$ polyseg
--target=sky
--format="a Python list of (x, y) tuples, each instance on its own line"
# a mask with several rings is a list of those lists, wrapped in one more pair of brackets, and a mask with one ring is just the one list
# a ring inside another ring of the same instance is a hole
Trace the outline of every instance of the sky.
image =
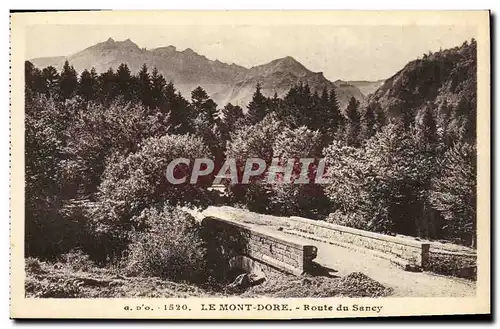
[(53, 56), (68, 56), (111, 37), (116, 41), (122, 41), (129, 38), (140, 47), (149, 49), (171, 45), (175, 46), (179, 51), (189, 48), (210, 59), (250, 67), (267, 63), (271, 60), (288, 56), (292, 56), (313, 72), (323, 72), (326, 78), (332, 81), (339, 79), (346, 80), (375, 80), (388, 78), (404, 67), (405, 64), (428, 52), (458, 46), (476, 36), (476, 30), (470, 26), (424, 26), (420, 25), (388, 26), (281, 25), (170, 25), (166, 26), (130, 25), (51, 25), (30, 25), (26, 32), (26, 59)]

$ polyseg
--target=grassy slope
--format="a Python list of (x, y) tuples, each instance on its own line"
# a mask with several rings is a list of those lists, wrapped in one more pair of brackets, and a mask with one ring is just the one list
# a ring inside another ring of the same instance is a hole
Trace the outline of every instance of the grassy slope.
[(229, 290), (216, 284), (201, 288), (191, 284), (174, 282), (156, 277), (150, 277), (122, 276), (119, 268), (98, 268), (88, 264), (84, 266), (66, 263), (47, 263), (32, 259), (26, 259), (26, 297), (31, 298), (107, 298), (130, 297), (167, 298), (206, 297), (228, 297), (232, 296), (247, 297), (358, 297), (381, 297), (391, 295), (391, 290), (361, 273), (353, 273), (341, 278), (303, 276), (299, 277), (278, 273), (269, 273), (264, 283), (247, 289), (237, 290)]

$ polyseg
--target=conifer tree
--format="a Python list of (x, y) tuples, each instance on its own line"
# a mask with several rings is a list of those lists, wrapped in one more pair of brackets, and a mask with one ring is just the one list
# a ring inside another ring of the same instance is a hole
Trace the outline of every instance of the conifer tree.
[(345, 141), (348, 145), (353, 146), (359, 146), (360, 122), (359, 105), (359, 101), (352, 97), (351, 98), (348, 105), (346, 110), (347, 124), (346, 128)]
[(158, 71), (156, 67), (154, 67), (151, 76), (151, 97), (152, 103), (154, 107), (158, 107), (163, 113), (165, 110), (164, 94), (163, 94), (166, 83), (165, 79)]
[(222, 110), (223, 118), (223, 122), (228, 134), (232, 132), (236, 129), (238, 123), (242, 121), (244, 118), (244, 114), (242, 108), (238, 106), (235, 106), (230, 103), (228, 103)]
[(151, 92), (151, 81), (147, 66), (144, 62), (138, 74), (137, 80), (138, 84), (138, 94), (139, 92), (138, 98), (145, 107), (150, 108), (153, 106)]
[(272, 98), (270, 98), (267, 100), (269, 108), (269, 112), (272, 112), (279, 113), (281, 109), (281, 105), (282, 101), (278, 96), (277, 92), (275, 92)]
[(363, 116), (363, 119), (361, 125), (361, 134), (360, 138), (362, 142), (369, 139), (375, 134), (376, 130), (376, 125), (377, 125), (374, 112), (372, 107), (368, 106)]
[(113, 100), (113, 98), (117, 96), (118, 90), (116, 80), (116, 76), (112, 68), (109, 68), (108, 71), (101, 74), (98, 79), (99, 85), (99, 97), (103, 103), (109, 102)]
[(81, 74), (78, 89), (78, 94), (83, 98), (86, 100), (90, 100), (94, 98), (95, 96), (93, 83), (92, 79), (91, 74), (89, 71), (85, 69)]
[(52, 66), (48, 66), (42, 70), (42, 78), (44, 82), (45, 87), (44, 90), (47, 95), (55, 95), (58, 89), (59, 75), (56, 69)]
[(321, 104), (323, 107), (324, 108), (328, 108), (330, 103), (329, 102), (330, 99), (329, 96), (327, 88), (326, 87), (322, 90), (321, 99)]
[(371, 108), (374, 115), (375, 123), (375, 131), (380, 131), (384, 125), (385, 126), (387, 123), (387, 118), (383, 108), (382, 109), (381, 105), (376, 101), (369, 103), (369, 107)]
[(345, 123), (345, 119), (341, 112), (340, 107), (335, 89), (331, 89), (328, 100), (328, 106), (326, 109), (326, 117), (324, 121), (325, 126), (323, 128), (324, 134), (326, 134), (332, 138), (336, 135), (340, 135), (340, 134), (344, 129)]
[(194, 119), (194, 116), (192, 112), (192, 107), (189, 103), (175, 88), (172, 82), (165, 85), (163, 93), (164, 103), (164, 107), (162, 111), (169, 116), (169, 122), (172, 127), (172, 131), (177, 134), (183, 134), (190, 133), (194, 132), (194, 128), (192, 123)]
[(78, 77), (76, 71), (73, 66), (70, 66), (68, 61), (66, 60), (62, 69), (59, 80), (59, 96), (63, 99), (67, 99), (72, 97), (76, 93), (78, 86)]
[(36, 93), (43, 92), (45, 91), (45, 82), (42, 76), (42, 71), (34, 66), (30, 61), (25, 61), (25, 86), (26, 90), (29, 90)]
[(256, 90), (253, 95), (252, 101), (248, 104), (247, 109), (248, 107), (247, 119), (248, 123), (253, 125), (259, 122), (264, 118), (267, 113), (267, 100), (261, 92), (261, 87), (259, 83), (256, 86)]
[(429, 104), (422, 109), (419, 120), (417, 120), (416, 124), (416, 128), (417, 140), (419, 147), (425, 150), (433, 151), (437, 145), (438, 139), (436, 124), (433, 114), (432, 106)]
[(210, 98), (206, 92), (202, 87), (199, 86), (191, 92), (191, 101), (194, 111), (195, 116), (202, 114), (204, 115), (210, 124), (213, 124), (217, 118), (217, 104)]
[(133, 84), (130, 70), (126, 64), (122, 63), (118, 68), (116, 74), (116, 85), (118, 94), (123, 96), (126, 101), (130, 100), (134, 97), (131, 85)]

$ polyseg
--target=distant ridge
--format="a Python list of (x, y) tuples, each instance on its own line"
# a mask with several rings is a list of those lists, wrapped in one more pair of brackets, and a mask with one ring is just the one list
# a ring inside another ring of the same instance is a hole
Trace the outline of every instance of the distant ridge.
[(331, 82), (320, 72), (312, 72), (294, 58), (289, 56), (274, 60), (268, 63), (248, 68), (234, 64), (229, 64), (216, 60), (211, 60), (189, 48), (179, 52), (176, 47), (171, 45), (148, 50), (141, 48), (130, 39), (119, 41), (110, 38), (105, 41), (98, 43), (72, 55), (68, 56), (37, 58), (29, 60), (36, 66), (42, 68), (52, 65), (60, 71), (66, 59), (79, 72), (94, 67), (99, 74), (111, 68), (115, 69), (122, 63), (126, 63), (132, 72), (138, 72), (144, 63), (150, 68), (155, 67), (163, 74), (168, 81), (172, 81), (180, 92), (188, 98), (192, 90), (199, 85), (203, 87), (217, 103), (221, 107), (229, 102), (245, 107), (251, 99), (257, 83), (261, 84), (263, 94), (270, 97), (276, 93), (281, 97), (295, 84), (300, 83), (309, 84), (311, 90), (321, 92), (324, 88), (331, 89), (335, 87), (341, 107), (345, 108), (350, 98), (354, 97), (361, 101), (366, 97), (355, 84)]

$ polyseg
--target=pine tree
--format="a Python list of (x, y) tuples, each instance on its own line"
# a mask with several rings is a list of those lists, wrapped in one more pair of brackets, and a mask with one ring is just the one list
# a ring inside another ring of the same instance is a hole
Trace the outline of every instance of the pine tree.
[(118, 89), (116, 80), (116, 76), (112, 68), (105, 72), (100, 75), (98, 79), (99, 83), (99, 97), (103, 103), (107, 103), (113, 100), (116, 96), (118, 92)]
[(267, 100), (269, 108), (269, 112), (274, 112), (278, 114), (281, 110), (281, 105), (282, 101), (278, 96), (277, 92), (275, 92), (272, 98), (270, 98)]
[(450, 131), (450, 126), (452, 106), (448, 104), (446, 99), (438, 108), (437, 118), (436, 122), (438, 135), (443, 144), (447, 147), (449, 147), (452, 145), (453, 137)]
[(321, 104), (324, 109), (328, 108), (330, 104), (330, 100), (327, 88), (326, 87), (322, 90), (321, 99)]
[(212, 100), (211, 100), (206, 92), (203, 88), (199, 86), (192, 91), (191, 97), (191, 101), (194, 111), (195, 116), (202, 114), (206, 117), (210, 124), (214, 124), (218, 116), (217, 111), (217, 104)]
[(267, 100), (261, 92), (261, 87), (259, 83), (256, 86), (256, 90), (253, 95), (252, 101), (248, 105), (247, 120), (249, 124), (255, 124), (259, 122), (266, 116), (268, 107), (267, 106)]
[(423, 108), (419, 117), (420, 117), (416, 124), (416, 136), (419, 147), (425, 150), (429, 151), (433, 151), (436, 147), (438, 143), (438, 137), (436, 125), (436, 122), (434, 118), (432, 106), (429, 104)]
[(54, 95), (57, 93), (58, 89), (59, 75), (56, 69), (52, 66), (48, 66), (42, 70), (42, 78), (44, 81), (45, 90), (43, 91), (48, 95)]
[(91, 100), (95, 98), (95, 89), (94, 82), (92, 79), (91, 73), (87, 70), (85, 69), (81, 74), (78, 89), (78, 94), (83, 98), (86, 100)]
[(351, 98), (348, 105), (346, 111), (347, 123), (346, 130), (345, 141), (348, 145), (353, 146), (359, 146), (360, 123), (359, 106), (359, 101), (352, 97)]
[(332, 139), (334, 135), (339, 135), (344, 129), (345, 123), (345, 119), (341, 112), (340, 107), (336, 93), (335, 89), (331, 89), (328, 102), (328, 106), (326, 108), (324, 124), (323, 130), (324, 134), (328, 136)]
[(25, 85), (26, 91), (30, 90), (31, 92), (40, 93), (44, 92), (46, 88), (44, 79), (42, 75), (42, 71), (34, 66), (30, 61), (25, 61)]
[(189, 103), (175, 88), (172, 82), (169, 82), (164, 88), (163, 94), (164, 102), (164, 106), (162, 110), (163, 114), (168, 114), (169, 118), (169, 123), (172, 127), (172, 131), (176, 134), (180, 134), (193, 133), (194, 131), (193, 123), (195, 116), (192, 112), (192, 107)]
[(122, 95), (126, 101), (133, 99), (133, 90), (130, 86), (133, 84), (130, 70), (126, 64), (122, 63), (118, 68), (116, 74), (116, 83), (117, 91), (118, 95)]
[(150, 108), (153, 106), (152, 100), (151, 89), (151, 81), (147, 66), (144, 62), (138, 74), (137, 80), (138, 84), (138, 94), (139, 92), (138, 98), (145, 107)]
[(375, 123), (375, 131), (380, 131), (384, 125), (385, 126), (387, 123), (387, 118), (385, 113), (383, 109), (380, 104), (376, 101), (369, 103), (369, 107), (371, 108), (374, 115)]
[(374, 112), (372, 107), (368, 106), (365, 111), (361, 124), (361, 133), (360, 138), (361, 142), (369, 139), (375, 134), (376, 130), (376, 125), (377, 125)]
[(166, 85), (165, 79), (158, 71), (155, 66), (152, 71), (151, 78), (151, 98), (153, 107), (158, 107), (163, 113), (165, 110), (165, 101), (163, 92)]
[(310, 99), (309, 105), (307, 107), (304, 125), (308, 127), (309, 129), (314, 130), (320, 130), (322, 127), (324, 118), (323, 117), (323, 111), (321, 99), (317, 91), (315, 90)]
[(63, 99), (67, 99), (72, 97), (76, 93), (78, 86), (78, 79), (76, 71), (73, 66), (70, 66), (68, 61), (66, 60), (60, 75), (59, 82), (59, 96)]
[(301, 108), (299, 102), (300, 95), (301, 91), (301, 86), (297, 85), (293, 85), (283, 99), (283, 105), (278, 113), (278, 117), (284, 122), (285, 122), (292, 128), (296, 128), (301, 126), (301, 113), (300, 115)]
[(244, 118), (244, 114), (242, 108), (238, 106), (234, 106), (230, 103), (228, 103), (222, 110), (223, 118), (223, 122), (226, 128), (228, 133), (234, 132), (236, 128), (238, 123), (242, 121)]

